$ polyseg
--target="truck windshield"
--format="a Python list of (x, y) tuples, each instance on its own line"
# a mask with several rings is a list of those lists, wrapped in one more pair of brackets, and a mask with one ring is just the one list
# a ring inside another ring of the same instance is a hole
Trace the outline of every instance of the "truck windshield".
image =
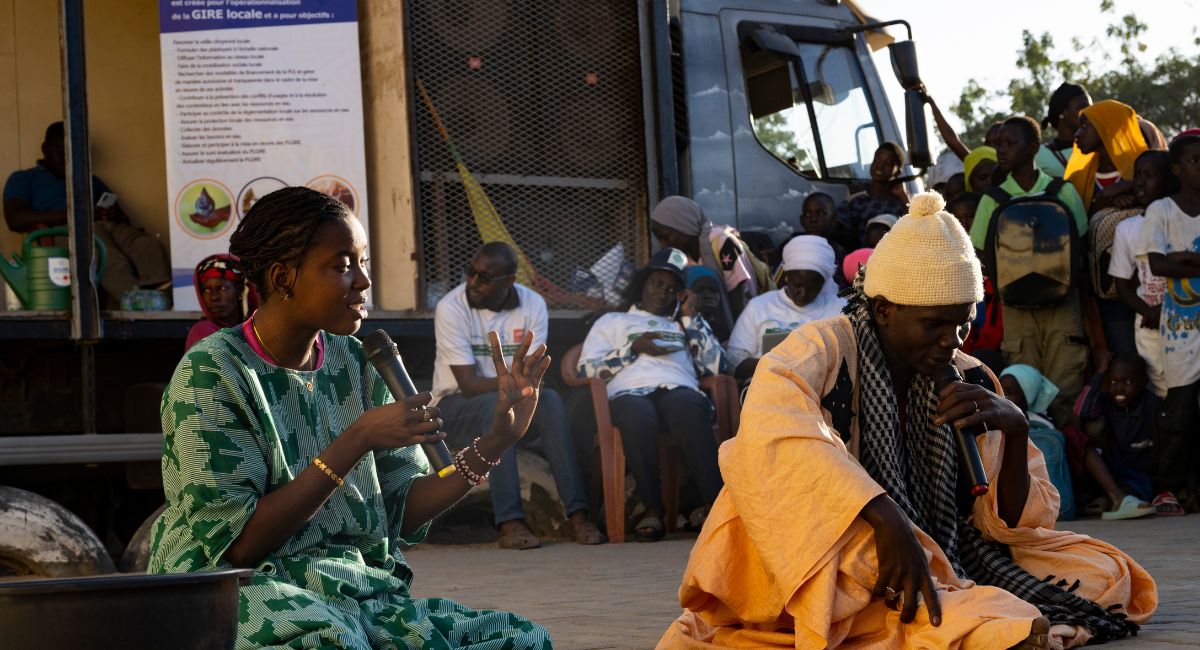
[(752, 125), (759, 142), (771, 153), (806, 176), (829, 179), (868, 180), (872, 156), (880, 143), (878, 129), (861, 69), (853, 50), (846, 46), (798, 42), (802, 64), (802, 71), (778, 54), (756, 48), (748, 38), (742, 45), (743, 60)]

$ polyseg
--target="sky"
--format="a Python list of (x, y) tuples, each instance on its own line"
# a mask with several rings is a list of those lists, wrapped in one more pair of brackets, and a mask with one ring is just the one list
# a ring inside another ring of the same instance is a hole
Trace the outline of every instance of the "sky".
[[(857, 0), (864, 11), (878, 20), (906, 19), (912, 26), (922, 80), (953, 125), (961, 126), (950, 110), (969, 79), (974, 78), (987, 88), (1005, 88), (1009, 80), (1018, 75), (1016, 62), (1023, 29), (1037, 34), (1050, 31), (1056, 44), (1055, 52), (1062, 56), (1072, 54), (1071, 39), (1077, 37), (1086, 44), (1096, 37), (1104, 41), (1106, 27), (1128, 13), (1135, 13), (1149, 28), (1141, 35), (1146, 48), (1142, 56), (1148, 61), (1173, 46), (1184, 52), (1195, 51), (1194, 39), (1200, 20), (1200, 0), (1115, 0), (1113, 11), (1101, 14), (1099, 0), (1010, 0), (982, 2), (978, 0)], [(902, 94), (892, 75), (886, 50), (875, 54), (898, 120), (903, 118)], [(907, 37), (901, 25), (889, 31), (899, 39)], [(1095, 65), (1094, 69), (1108, 69), (1102, 65)], [(1003, 11), (988, 11), (1003, 6)]]

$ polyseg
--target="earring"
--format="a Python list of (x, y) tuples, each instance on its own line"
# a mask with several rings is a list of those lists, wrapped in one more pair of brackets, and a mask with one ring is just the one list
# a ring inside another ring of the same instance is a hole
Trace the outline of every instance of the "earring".
[(282, 290), (282, 300), (285, 301), (289, 300), (292, 296), (290, 292), (286, 290)]

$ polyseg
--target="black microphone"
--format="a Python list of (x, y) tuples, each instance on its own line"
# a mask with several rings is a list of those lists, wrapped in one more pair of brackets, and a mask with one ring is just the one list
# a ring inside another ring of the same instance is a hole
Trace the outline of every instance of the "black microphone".
[[(954, 427), (959, 456), (971, 485), (972, 496), (979, 497), (988, 493), (989, 489), (988, 480), (976, 444), (975, 436), (984, 433), (987, 429), (980, 423), (965, 430)], [(953, 382), (961, 382), (962, 378), (956, 367), (952, 364), (946, 364), (934, 372), (935, 391), (939, 393), (946, 386)]]
[[(418, 392), (405, 368), (396, 346), (387, 333), (382, 330), (377, 330), (368, 334), (361, 339), (366, 355), (396, 399), (413, 396)], [(430, 464), (438, 476), (447, 476), (456, 470), (449, 449), (443, 440), (430, 443), (424, 443), (420, 445)]]

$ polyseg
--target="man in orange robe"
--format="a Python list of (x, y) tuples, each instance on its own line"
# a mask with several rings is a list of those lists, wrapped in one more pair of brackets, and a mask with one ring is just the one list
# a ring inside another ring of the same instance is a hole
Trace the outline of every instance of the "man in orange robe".
[[(909, 211), (878, 246), (856, 284), (845, 315), (803, 326), (762, 359), (751, 384), (738, 436), (721, 446), (720, 463), (725, 485), (694, 548), (678, 595), (685, 612), (664, 633), (659, 648), (1058, 648), (1127, 636), (1150, 617), (1158, 604), (1155, 583), (1139, 564), (1108, 543), (1053, 528), (1059, 501), (1021, 411), (1001, 396), (998, 381), (978, 361), (957, 351), (983, 290), (981, 270), (967, 235), (936, 193), (915, 196)], [(975, 439), (991, 488), (985, 496), (972, 498), (954, 443), (955, 430), (987, 429)], [(936, 389), (932, 375), (951, 362), (966, 379)]]

